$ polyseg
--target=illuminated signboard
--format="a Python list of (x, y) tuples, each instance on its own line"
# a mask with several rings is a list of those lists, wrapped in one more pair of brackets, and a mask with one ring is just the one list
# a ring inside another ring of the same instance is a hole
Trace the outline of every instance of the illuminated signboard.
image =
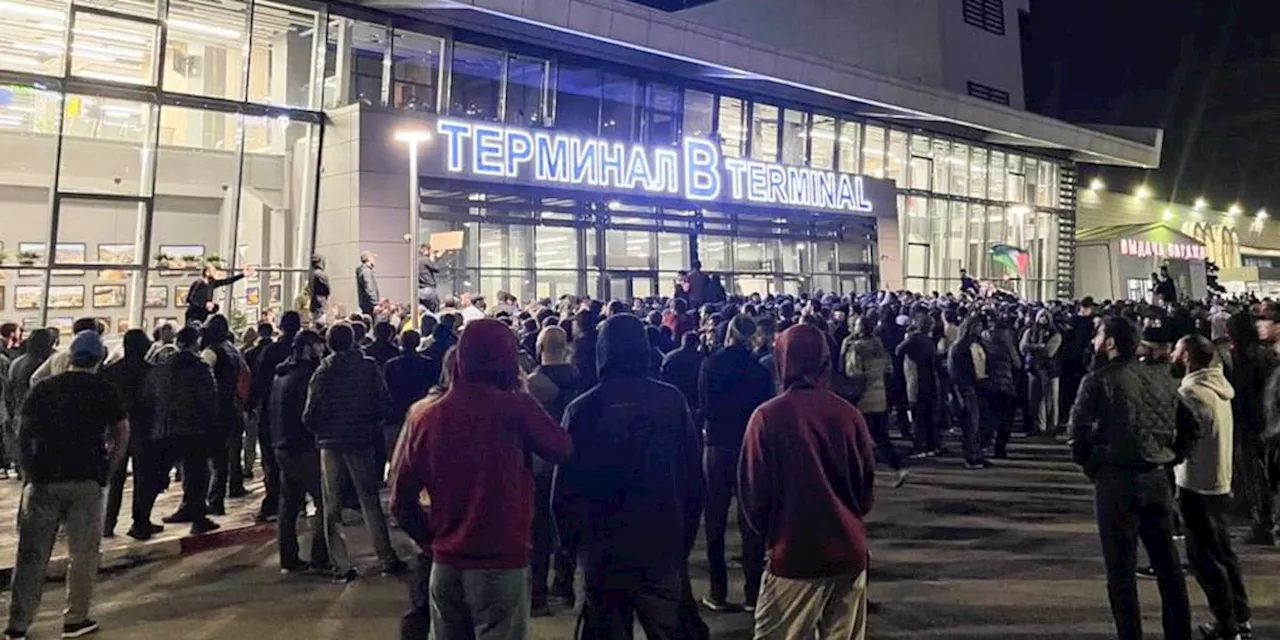
[(534, 130), (442, 117), (435, 126), (445, 174), (467, 178), (600, 191), (620, 195), (631, 194), (706, 202), (735, 203), (771, 207), (885, 215), (892, 212), (895, 200), (892, 182), (841, 173), (723, 156), (716, 142), (690, 136), (678, 147), (651, 147), (546, 130)]
[(1132, 238), (1123, 238), (1119, 240), (1121, 254), (1139, 257), (1156, 257), (1195, 260), (1204, 260), (1206, 256), (1206, 248), (1202, 245), (1187, 243), (1157, 242)]

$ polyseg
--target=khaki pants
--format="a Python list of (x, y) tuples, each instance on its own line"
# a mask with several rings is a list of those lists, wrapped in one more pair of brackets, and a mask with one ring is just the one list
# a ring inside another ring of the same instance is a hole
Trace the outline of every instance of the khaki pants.
[(867, 576), (865, 570), (857, 576), (849, 575), (816, 579), (791, 579), (779, 577), (769, 572), (765, 572), (755, 615), (755, 640), (865, 640), (866, 633)]

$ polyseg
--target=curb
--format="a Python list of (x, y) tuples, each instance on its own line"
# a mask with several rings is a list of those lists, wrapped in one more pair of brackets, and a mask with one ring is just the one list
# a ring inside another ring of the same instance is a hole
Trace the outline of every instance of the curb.
[[(111, 573), (154, 561), (184, 556), (217, 549), (269, 540), (275, 537), (276, 527), (274, 523), (261, 524), (251, 523), (245, 525), (230, 527), (201, 535), (189, 535), (178, 538), (138, 543), (127, 547), (103, 552), (100, 560), (99, 573)], [(69, 561), (68, 557), (64, 555), (51, 558), (46, 569), (46, 581), (59, 581), (65, 578)], [(11, 586), (13, 567), (2, 567), (0, 571), (0, 591), (7, 591)]]

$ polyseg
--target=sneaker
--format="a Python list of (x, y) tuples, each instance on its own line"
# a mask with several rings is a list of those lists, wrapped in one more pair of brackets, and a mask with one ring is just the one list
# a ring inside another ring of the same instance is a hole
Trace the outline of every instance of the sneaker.
[(716, 599), (708, 596), (701, 599), (701, 605), (714, 612), (737, 612), (742, 611), (742, 607), (722, 599)]
[(300, 575), (309, 571), (311, 567), (307, 563), (297, 560), (296, 562), (292, 562), (281, 565), (280, 571), (281, 575), (289, 576), (294, 575)]
[(910, 476), (910, 472), (905, 469), (899, 469), (896, 473), (896, 477), (893, 486), (895, 488), (899, 488), (906, 484)]
[(1245, 621), (1240, 623), (1239, 628), (1239, 637), (1243, 640), (1253, 640), (1253, 630), (1251, 621)]
[(147, 527), (150, 529), (153, 534), (158, 533), (164, 531), (164, 526), (151, 523), (147, 523)]
[(963, 466), (965, 470), (982, 470), (986, 469), (990, 466), (984, 462), (975, 463), (971, 462), (965, 462)]
[(97, 622), (93, 620), (85, 620), (81, 622), (72, 624), (63, 624), (62, 638), (77, 638), (97, 632), (99, 630), (99, 626)]
[(355, 568), (351, 568), (343, 572), (335, 573), (332, 578), (333, 584), (345, 585), (355, 581), (359, 578), (359, 573)]
[(226, 514), (225, 504), (221, 503), (211, 503), (207, 510), (207, 515), (221, 516), (225, 516)]
[(188, 513), (183, 511), (179, 511), (165, 517), (161, 521), (167, 524), (184, 523), (191, 523), (195, 519)]
[(755, 602), (747, 601), (742, 608), (744, 612), (750, 613), (754, 613), (757, 607), (757, 603)]
[(126, 535), (138, 541), (146, 541), (151, 539), (154, 534), (151, 528), (140, 529), (135, 525), (127, 531)]
[[(1202, 623), (1199, 627), (1202, 640), (1242, 640), (1244, 634), (1240, 633), (1232, 635), (1227, 635), (1223, 633), (1220, 626), (1215, 623)], [(1250, 636), (1252, 635), (1250, 627)]]
[(220, 525), (207, 518), (203, 519), (192, 523), (191, 530), (191, 535), (202, 535), (216, 530), (220, 528)]
[(1153, 566), (1146, 566), (1136, 569), (1135, 574), (1138, 578), (1157, 579), (1157, 574)]
[(917, 460), (925, 459), (931, 457), (932, 457), (933, 453), (929, 451), (923, 451), (914, 453), (907, 455), (908, 459)]
[(397, 558), (385, 564), (381, 570), (382, 575), (392, 576), (406, 574), (410, 569), (407, 563), (402, 560)]
[(25, 632), (6, 631), (4, 636), (5, 640), (27, 640), (27, 636)]

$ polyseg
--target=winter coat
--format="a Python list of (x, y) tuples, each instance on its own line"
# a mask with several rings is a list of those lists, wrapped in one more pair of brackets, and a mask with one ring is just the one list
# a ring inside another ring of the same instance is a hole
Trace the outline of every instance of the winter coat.
[(599, 333), (597, 355), (600, 383), (566, 408), (564, 423), (574, 443), (574, 453), (557, 469), (553, 492), (553, 508), (560, 533), (578, 541), (589, 566), (659, 572), (682, 570), (694, 545), (701, 515), (704, 486), (698, 437), (682, 394), (673, 386), (645, 377), (648, 346), (643, 325), (633, 316), (620, 315), (608, 319)]
[(5, 402), (10, 416), (17, 416), (22, 405), (31, 387), (31, 378), (34, 373), (50, 356), (46, 353), (42, 358), (39, 354), (30, 353), (19, 356), (11, 362), (8, 379), (4, 389), (5, 395)]
[(1196, 420), (1199, 428), (1199, 436), (1191, 446), (1184, 461), (1175, 467), (1175, 479), (1178, 487), (1203, 495), (1224, 495), (1231, 492), (1234, 424), (1233, 423), (1231, 403), (1235, 393), (1219, 366), (1210, 366), (1188, 373), (1182, 380), (1178, 390), (1182, 400)]
[(312, 267), (308, 288), (310, 299), (309, 309), (313, 315), (322, 312), (328, 305), (328, 300), (331, 294), (331, 288), (329, 276), (324, 271), (324, 262), (313, 258)]
[(438, 373), (431, 360), (421, 354), (414, 354), (403, 354), (388, 361), (384, 369), (386, 382), (391, 398), (391, 419), (396, 422), (404, 421), (412, 404), (424, 397), (436, 380), (432, 379), (433, 371), (438, 379)]
[(705, 355), (695, 346), (691, 348), (681, 347), (667, 354), (664, 358), (661, 370), (661, 380), (679, 389), (685, 397), (692, 413), (696, 418), (699, 409), (698, 378)]
[(174, 437), (207, 436), (215, 432), (217, 426), (218, 398), (217, 387), (212, 368), (200, 356), (189, 351), (178, 351), (163, 360), (153, 368), (147, 379), (144, 394), (146, 404), (152, 408), (151, 439), (158, 440)]
[(537, 368), (528, 378), (528, 387), (530, 393), (548, 413), (554, 419), (558, 422), (562, 419), (566, 408), (578, 395), (581, 385), (580, 375), (574, 365), (567, 364), (545, 364)]
[(961, 391), (985, 390), (989, 384), (987, 365), (987, 354), (985, 348), (980, 342), (967, 338), (961, 338), (952, 344), (947, 355), (948, 371), (952, 384)]
[(1017, 382), (1017, 376), (1022, 367), (1021, 360), (1013, 344), (1004, 335), (994, 336), (984, 344), (984, 349), (987, 356), (987, 370), (990, 381), (990, 391), (1003, 398), (1012, 398), (1019, 395), (1019, 386)]
[(391, 400), (384, 378), (375, 361), (354, 348), (325, 357), (311, 379), (304, 415), (305, 426), (316, 434), (318, 445), (323, 448), (350, 450), (372, 447), (382, 436), (381, 424), (383, 420), (391, 418)]
[(306, 427), (303, 417), (308, 398), (309, 383), (317, 367), (316, 363), (306, 359), (299, 360), (292, 357), (275, 367), (276, 376), (271, 388), (268, 403), (269, 426), (272, 446), (277, 450), (295, 452), (307, 452), (316, 449), (316, 434)]
[(149, 439), (153, 409), (145, 400), (145, 388), (148, 376), (153, 368), (144, 358), (126, 358), (102, 368), (102, 375), (115, 389), (121, 400), (130, 423), (130, 443), (135, 445)]
[(914, 330), (898, 348), (897, 355), (903, 363), (906, 398), (913, 405), (921, 402), (934, 403), (938, 392), (938, 362), (935, 343), (931, 337)]
[(201, 355), (212, 362), (212, 367), (218, 389), (217, 425), (220, 431), (229, 435), (235, 433), (241, 428), (243, 420), (243, 409), (239, 395), (239, 381), (242, 369), (247, 367), (240, 352), (230, 342), (222, 341), (209, 346)]
[(1043, 326), (1036, 324), (1024, 331), (1019, 348), (1024, 356), (1029, 371), (1047, 374), (1051, 377), (1055, 377), (1059, 375), (1061, 369), (1058, 355), (1062, 342), (1062, 335), (1050, 326)]
[(379, 289), (376, 278), (375, 270), (367, 264), (363, 263), (355, 269), (358, 305), (362, 312), (370, 313), (379, 302)]
[(400, 355), (400, 349), (389, 341), (380, 341), (376, 340), (363, 350), (365, 355), (373, 359), (378, 364), (380, 368), (384, 367), (388, 361)]
[(862, 339), (847, 338), (841, 348), (843, 372), (849, 379), (862, 386), (863, 392), (856, 406), (864, 413), (884, 413), (888, 412), (887, 385), (888, 379), (892, 372), (892, 358), (878, 338)]
[(698, 383), (700, 415), (705, 427), (705, 445), (739, 448), (752, 412), (773, 395), (773, 382), (770, 374), (746, 346), (730, 346), (714, 353), (701, 364)]
[(738, 472), (738, 494), (748, 525), (765, 539), (770, 573), (786, 578), (809, 579), (858, 575), (867, 567), (868, 547), (864, 520), (872, 506), (875, 477), (874, 446), (862, 413), (826, 388), (824, 367), (830, 352), (819, 329), (801, 324), (780, 334), (775, 351), (785, 392), (756, 409), (749, 423)]

